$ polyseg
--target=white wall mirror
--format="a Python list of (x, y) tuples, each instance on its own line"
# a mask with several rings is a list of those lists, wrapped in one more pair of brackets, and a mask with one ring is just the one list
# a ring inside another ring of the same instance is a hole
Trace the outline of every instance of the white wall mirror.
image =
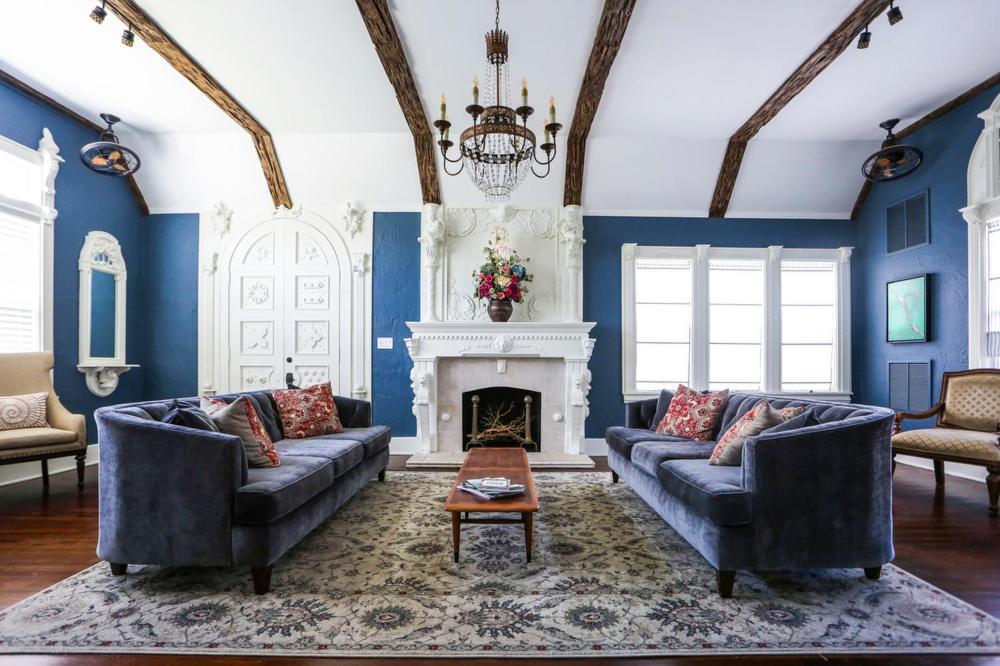
[(97, 396), (108, 396), (117, 388), (119, 376), (136, 365), (126, 363), (126, 295), (127, 273), (124, 259), (119, 242), (112, 234), (101, 231), (92, 231), (86, 236), (79, 259), (80, 282), (79, 345), (79, 371), (85, 374), (88, 389)]

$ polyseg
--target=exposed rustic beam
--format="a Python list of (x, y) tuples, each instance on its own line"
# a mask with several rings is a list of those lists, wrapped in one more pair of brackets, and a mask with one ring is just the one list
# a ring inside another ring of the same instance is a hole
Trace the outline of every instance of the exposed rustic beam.
[[(901, 140), (947, 114), (959, 106), (1000, 83), (1000, 72), (990, 77), (925, 115), (916, 121), (895, 133), (897, 140)], [(851, 219), (857, 219), (867, 200), (874, 184), (866, 179), (857, 197), (851, 213)]]
[(271, 136), (261, 123), (168, 34), (157, 24), (155, 20), (132, 0), (107, 0), (107, 6), (124, 22), (131, 24), (135, 33), (151, 48), (167, 61), (173, 68), (185, 77), (230, 117), (250, 134), (258, 154), (274, 206), (291, 207), (292, 203), (282, 169), (277, 156)]
[(709, 211), (710, 217), (725, 217), (740, 168), (747, 143), (795, 97), (801, 92), (845, 50), (852, 44), (865, 25), (871, 22), (889, 4), (889, 0), (863, 0), (778, 88), (744, 124), (730, 138), (714, 192)]
[(355, 0), (387, 76), (394, 89), (399, 104), (413, 137), (423, 202), (441, 204), (441, 195), (436, 165), (436, 151), (432, 133), (416, 88), (410, 68), (386, 0)]
[[(43, 105), (48, 107), (95, 132), (94, 140), (98, 140), (96, 136), (105, 129), (93, 121), (67, 107), (5, 71), (0, 70), (0, 79), (19, 92)], [(148, 206), (133, 176), (126, 176), (126, 184), (142, 214), (149, 215)]]
[(609, 73), (619, 50), (635, 4), (635, 0), (605, 0), (578, 98), (567, 140), (567, 149), (563, 205), (579, 205), (582, 201), (582, 190), (586, 145), (590, 130), (598, 108)]

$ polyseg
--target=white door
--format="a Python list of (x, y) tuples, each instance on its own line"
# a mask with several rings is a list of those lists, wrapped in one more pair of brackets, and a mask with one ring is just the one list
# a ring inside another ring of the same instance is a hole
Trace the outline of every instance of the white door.
[(233, 251), (229, 268), (228, 312), (219, 318), (225, 330), (220, 340), (228, 340), (228, 391), (255, 390), (285, 387), (287, 372), (295, 384), (303, 387), (330, 381), (335, 394), (350, 395), (349, 370), (341, 360), (342, 337), (349, 333), (350, 293), (341, 262), (323, 229), (301, 220), (281, 218), (259, 223), (243, 236)]

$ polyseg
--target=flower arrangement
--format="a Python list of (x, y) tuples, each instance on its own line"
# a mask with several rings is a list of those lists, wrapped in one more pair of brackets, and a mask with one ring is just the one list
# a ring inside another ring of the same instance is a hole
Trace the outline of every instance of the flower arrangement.
[(494, 238), (483, 248), (486, 260), (473, 274), (475, 282), (475, 296), (482, 299), (505, 300), (516, 303), (522, 302), (523, 296), (528, 290), (526, 283), (531, 282), (533, 278), (524, 265), (529, 259), (520, 257), (517, 252), (509, 247), (507, 240), (507, 231), (501, 227), (497, 227)]

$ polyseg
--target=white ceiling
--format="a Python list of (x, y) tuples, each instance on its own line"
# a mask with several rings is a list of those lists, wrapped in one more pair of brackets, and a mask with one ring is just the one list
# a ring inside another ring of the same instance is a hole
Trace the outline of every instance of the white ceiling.
[[(712, 0), (638, 0), (591, 132), (584, 181), (584, 206), (590, 213), (706, 215), (728, 138), (854, 7), (858, 0)], [(353, 0), (140, 0), (141, 6), (271, 131), (294, 201), (310, 207), (338, 206), (349, 199), (369, 208), (416, 210), (421, 202), (412, 139)], [(1000, 70), (996, 39), (1000, 5), (996, 0), (899, 0), (906, 20), (891, 28), (883, 16), (872, 24), (872, 45), (866, 52), (850, 48), (751, 141), (730, 203), (730, 216), (847, 217), (861, 183), (859, 163), (883, 138), (877, 122), (896, 115), (910, 122)], [(101, 27), (89, 20), (90, 0), (5, 3), (0, 33), (0, 67), (90, 118), (106, 110), (125, 118), (118, 135), (143, 155), (139, 183), (153, 211), (197, 211), (220, 199), (235, 205), (269, 205), (270, 197), (248, 135), (138, 39), (133, 50), (119, 44), (121, 24), (111, 15)], [(527, 76), (538, 131), (547, 98), (554, 94), (563, 129), (556, 166), (546, 180), (529, 179), (515, 194), (513, 206), (556, 206), (562, 202), (564, 146), (603, 0), (502, 0), (501, 26), (510, 33), (512, 85)], [(429, 121), (437, 117), (439, 94), (448, 93), (450, 118), (457, 126), (471, 94), (471, 77), (485, 74), (483, 34), (494, 24), (491, 0), (389, 0)], [(446, 204), (482, 206), (482, 199), (465, 175), (440, 177)], [(798, 165), (823, 164), (821, 176)]]

